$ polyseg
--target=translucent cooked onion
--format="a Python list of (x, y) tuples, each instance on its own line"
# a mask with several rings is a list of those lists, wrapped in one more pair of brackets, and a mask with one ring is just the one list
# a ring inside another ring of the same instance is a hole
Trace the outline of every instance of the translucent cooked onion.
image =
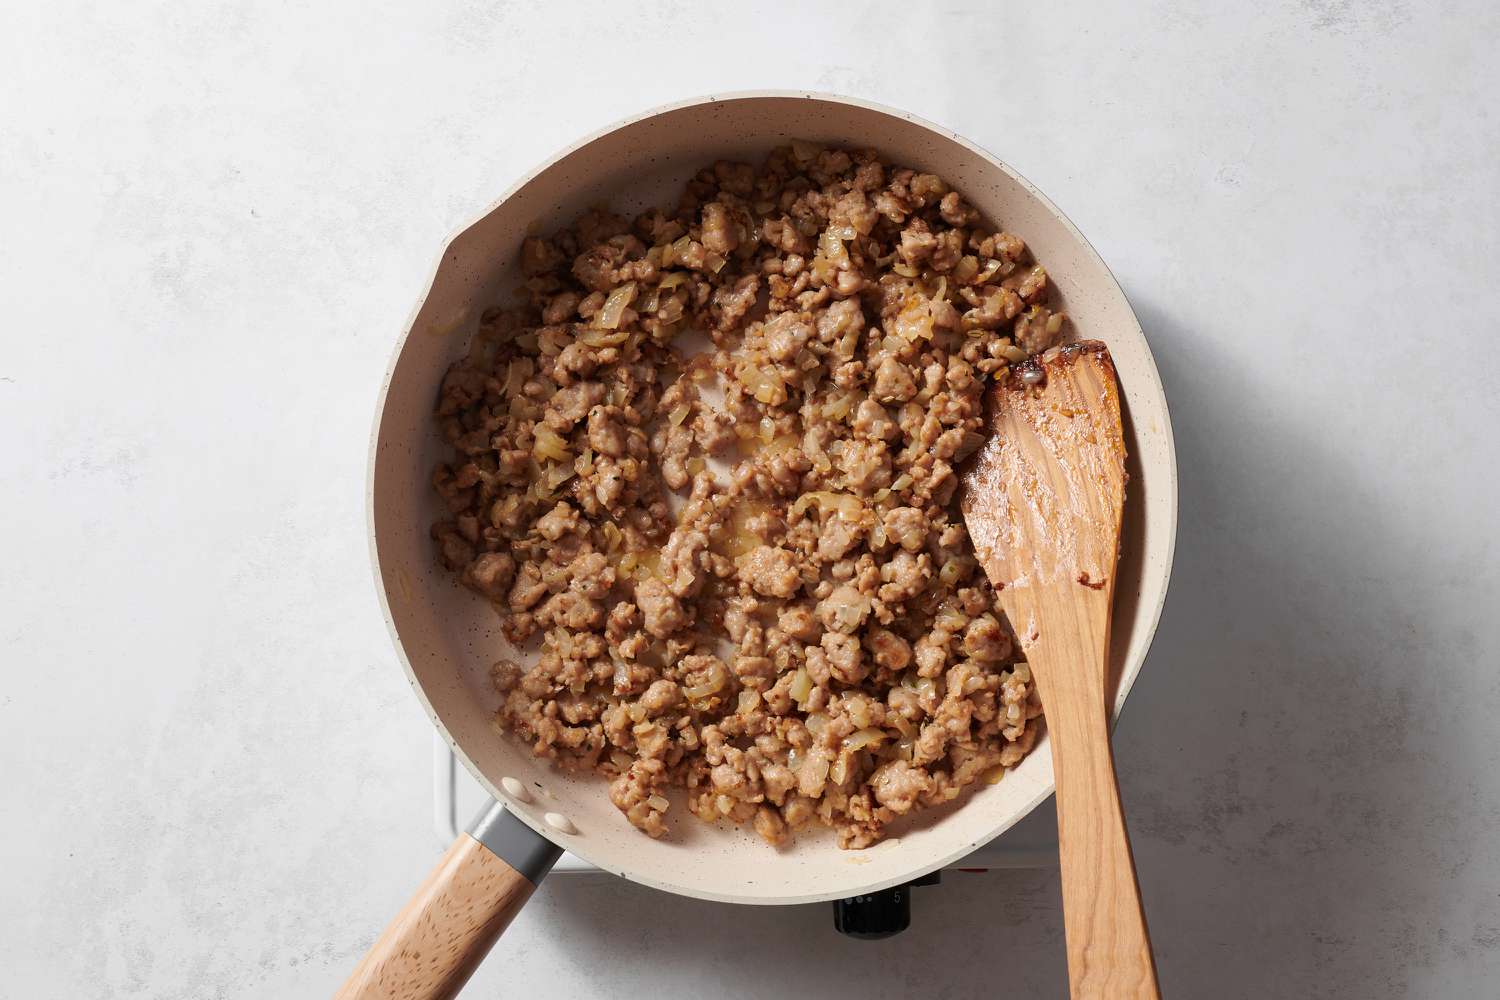
[(867, 727), (859, 730), (844, 739), (841, 747), (845, 752), (850, 753), (860, 750), (867, 746), (881, 742), (889, 738), (889, 734), (883, 729), (872, 727)]
[(543, 481), (549, 493), (555, 493), (558, 487), (576, 474), (572, 464), (563, 463), (561, 464), (549, 464), (543, 474)]
[(788, 692), (798, 706), (799, 710), (806, 711), (806, 703), (813, 689), (812, 679), (805, 667), (799, 667), (794, 676)]
[(834, 627), (839, 631), (852, 634), (871, 611), (871, 598), (848, 584), (836, 588), (825, 601), (831, 613)]
[(630, 335), (629, 332), (590, 327), (581, 330), (578, 335), (578, 340), (582, 343), (594, 347), (609, 347), (618, 346), (626, 341)]
[(669, 800), (662, 796), (658, 795), (651, 795), (646, 800), (647, 805), (656, 812), (664, 812), (669, 808), (670, 804)]
[(851, 761), (850, 757), (842, 754), (831, 766), (828, 773), (828, 778), (836, 785), (843, 785), (849, 776)]
[(657, 286), (659, 290), (664, 292), (690, 281), (690, 277), (688, 273), (684, 271), (676, 271), (665, 275)]
[(597, 318), (599, 326), (612, 330), (617, 328), (625, 311), (634, 300), (637, 292), (637, 284), (632, 281), (617, 287), (611, 291)]
[(813, 713), (808, 715), (805, 721), (805, 725), (809, 732), (813, 734), (815, 738), (820, 736), (826, 728), (829, 722), (828, 715), (821, 713)]
[(681, 425), (691, 412), (691, 406), (688, 404), (682, 404), (672, 410), (668, 415), (668, 419), (671, 426), (675, 427)]
[(913, 297), (891, 323), (891, 332), (909, 342), (914, 342), (918, 339), (931, 339), (933, 330), (933, 322), (929, 305), (925, 299)]
[(813, 786), (821, 784), (829, 775), (829, 761), (821, 754), (808, 754), (799, 769), (800, 777), (806, 778)]
[(843, 241), (831, 228), (824, 231), (819, 241), (819, 254), (835, 267), (848, 263), (848, 251)]
[(962, 556), (954, 556), (945, 561), (939, 571), (939, 578), (946, 585), (950, 587), (954, 586), (960, 581), (967, 576), (974, 566), (972, 560)]
[(727, 682), (726, 672), (721, 666), (714, 664), (709, 668), (708, 675), (702, 683), (682, 688), (683, 694), (689, 701), (698, 701), (721, 690)]
[(985, 284), (998, 275), (1004, 266), (1004, 261), (997, 259), (987, 259), (982, 264), (974, 280), (974, 284)]
[(738, 695), (737, 713), (747, 715), (752, 712), (759, 706), (761, 699), (759, 692), (752, 690), (742, 690)]
[(705, 254), (705, 266), (708, 271), (716, 274), (722, 270), (726, 262), (725, 258), (714, 252), (711, 251)]
[(784, 379), (774, 367), (764, 368), (748, 363), (737, 374), (737, 380), (759, 401), (764, 404), (775, 406), (786, 402), (787, 396)]
[(567, 447), (567, 443), (551, 429), (539, 424), (534, 430), (534, 443), (532, 451), (534, 456), (540, 461), (545, 460), (551, 460), (559, 462), (566, 462), (571, 460), (572, 456)]
[(979, 272), (978, 259), (973, 255), (964, 255), (953, 269), (953, 276), (955, 281), (960, 284), (970, 284)]
[(812, 491), (802, 494), (788, 509), (788, 521), (794, 521), (803, 516), (810, 507), (816, 504), (823, 515), (835, 513), (847, 519), (857, 518), (864, 508), (862, 501), (857, 497), (847, 494), (823, 491)]

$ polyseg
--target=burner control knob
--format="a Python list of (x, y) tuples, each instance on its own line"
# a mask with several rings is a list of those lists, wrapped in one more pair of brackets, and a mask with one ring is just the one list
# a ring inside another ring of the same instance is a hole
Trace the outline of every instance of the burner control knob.
[(934, 873), (915, 881), (874, 892), (834, 901), (834, 924), (838, 931), (851, 937), (868, 940), (883, 939), (897, 934), (909, 927), (911, 915), (910, 896), (913, 886), (937, 884), (940, 880), (940, 873)]

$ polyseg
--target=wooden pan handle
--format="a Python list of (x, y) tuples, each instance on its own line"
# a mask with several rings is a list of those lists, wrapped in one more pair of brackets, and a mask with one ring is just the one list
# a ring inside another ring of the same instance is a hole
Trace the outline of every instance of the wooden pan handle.
[(335, 1000), (443, 1000), (456, 996), (560, 854), (560, 850), (495, 804), (456, 840), (399, 914), (382, 933), (335, 996)]
[(1116, 780), (1103, 699), (1099, 691), (1069, 691), (1067, 681), (1053, 682), (1053, 691), (1042, 690), (1053, 755), (1056, 789), (1062, 890), (1071, 997), (1075, 1000), (1158, 1000), (1160, 995), (1152, 950)]

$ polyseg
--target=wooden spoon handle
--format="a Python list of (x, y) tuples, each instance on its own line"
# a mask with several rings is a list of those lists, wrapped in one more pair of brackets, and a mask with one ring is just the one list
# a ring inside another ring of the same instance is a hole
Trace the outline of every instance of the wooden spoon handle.
[(1097, 712), (1088, 708), (1095, 699), (1051, 699), (1043, 692), (1055, 773), (1062, 888), (1071, 995), (1074, 1000), (1118, 1000), (1122, 998), (1160, 998), (1156, 970), (1126, 826), (1121, 808), (1102, 696), (1097, 699)]
[(498, 938), (526, 902), (561, 852), (495, 805), (465, 833), (461, 833), (407, 904), (380, 936), (338, 992), (334, 1000), (446, 1000), (457, 995)]

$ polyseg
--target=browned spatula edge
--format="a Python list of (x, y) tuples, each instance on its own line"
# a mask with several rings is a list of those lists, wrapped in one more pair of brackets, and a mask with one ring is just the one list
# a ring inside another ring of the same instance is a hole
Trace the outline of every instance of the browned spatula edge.
[(1053, 754), (1070, 985), (1073, 998), (1159, 997), (1155, 966), (1120, 802), (1109, 741), (1106, 684), (1110, 616), (1124, 492), (1124, 443), (1115, 370), (1103, 343), (1088, 341), (1051, 351), (1013, 371), (989, 394), (991, 436), (965, 477), (961, 504), (978, 554), (1024, 650), (1042, 701)]

